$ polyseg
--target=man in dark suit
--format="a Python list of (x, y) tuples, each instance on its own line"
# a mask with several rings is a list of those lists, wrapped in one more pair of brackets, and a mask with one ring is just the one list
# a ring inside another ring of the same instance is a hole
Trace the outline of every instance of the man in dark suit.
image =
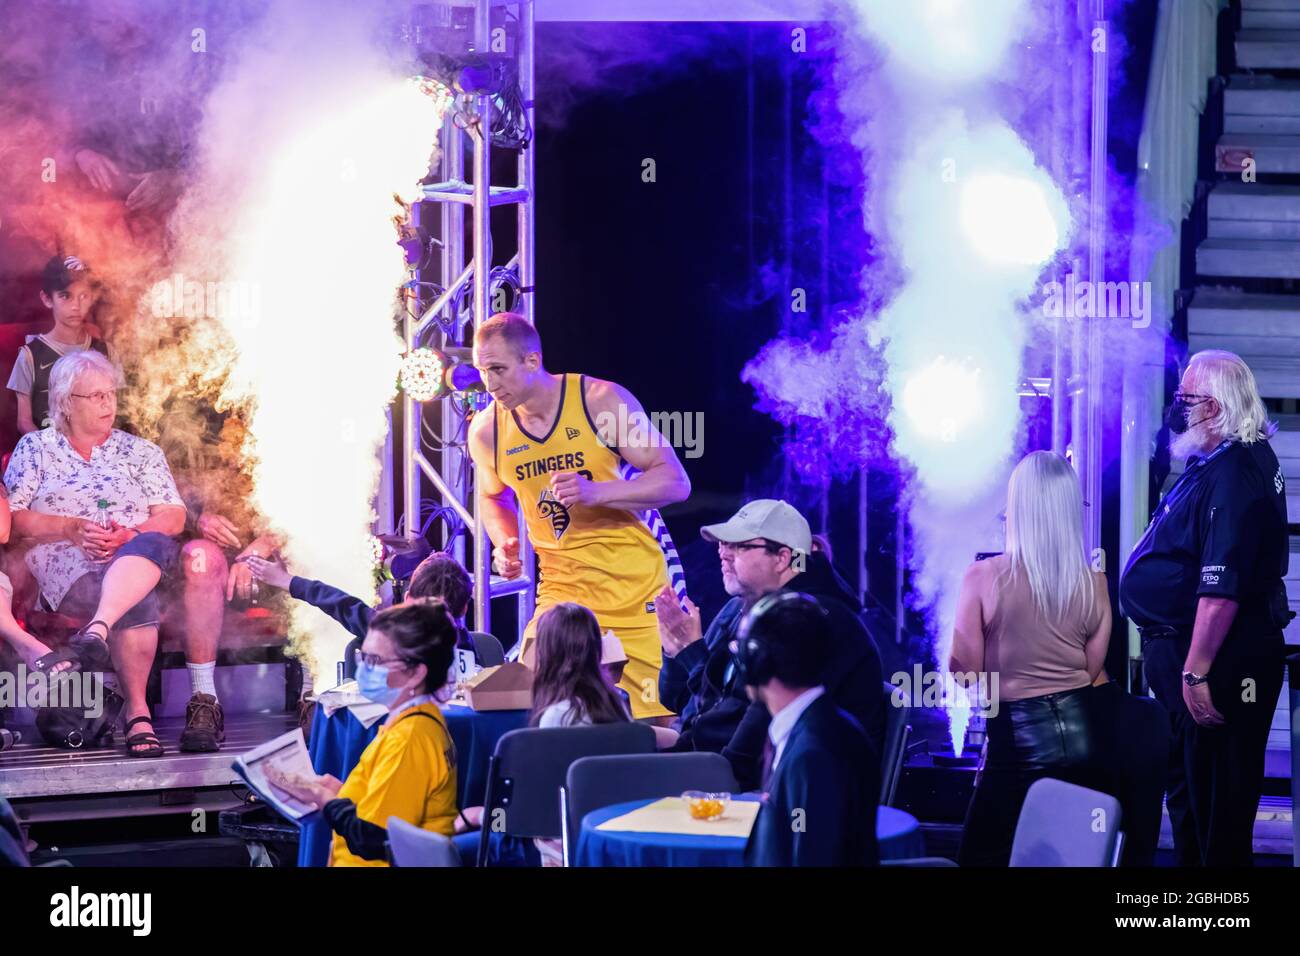
[(743, 618), (737, 637), (736, 657), (746, 686), (753, 699), (765, 705), (771, 716), (763, 762), (764, 801), (745, 851), (748, 866), (870, 866), (879, 864), (875, 827), (880, 781), (879, 756), (860, 724), (837, 706), (820, 681), (833, 652), (832, 625), (828, 613), (812, 596), (785, 591), (761, 599)]

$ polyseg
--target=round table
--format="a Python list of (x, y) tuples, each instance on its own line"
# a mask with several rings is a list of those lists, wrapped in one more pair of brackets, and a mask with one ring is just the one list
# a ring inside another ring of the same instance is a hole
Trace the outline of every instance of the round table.
[[(488, 763), (499, 739), (506, 733), (527, 726), (527, 710), (477, 711), (463, 706), (448, 704), (441, 707), (457, 753), (457, 798), (459, 807), (483, 805), (486, 788)], [(377, 734), (381, 720), (366, 728), (344, 707), (327, 716), (318, 703), (313, 720), (309, 750), (317, 774), (330, 774), (343, 781), (355, 766), (362, 752)], [(301, 827), (298, 862), (299, 867), (326, 866), (328, 861), (332, 832), (324, 819), (317, 819)]]
[[(609, 820), (649, 804), (654, 800), (638, 800), (619, 804), (590, 812), (582, 819), (575, 860), (577, 866), (668, 867), (738, 867), (744, 865), (745, 838), (732, 837), (598, 830), (599, 826)], [(904, 811), (882, 806), (877, 809), (877, 836), (881, 860), (916, 858), (924, 855), (924, 843), (917, 819)], [(746, 794), (734, 799), (757, 799), (757, 795)]]

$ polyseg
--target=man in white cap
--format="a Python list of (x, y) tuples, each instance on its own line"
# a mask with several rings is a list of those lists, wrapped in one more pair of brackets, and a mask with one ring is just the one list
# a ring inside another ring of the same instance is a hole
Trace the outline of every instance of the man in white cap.
[(884, 733), (884, 696), (879, 653), (859, 617), (862, 605), (822, 552), (812, 550), (812, 533), (806, 519), (785, 500), (761, 499), (747, 503), (728, 522), (702, 527), (701, 535), (718, 546), (724, 588), (732, 598), (704, 631), (698, 609), (687, 597), (684, 610), (667, 590), (655, 601), (665, 659), (659, 677), (661, 703), (679, 714), (676, 726), (681, 735), (674, 749), (720, 752), (730, 760), (740, 786), (751, 789), (760, 783), (770, 715), (765, 706), (751, 702), (739, 674), (731, 645), (744, 612), (764, 596), (783, 589), (812, 595), (829, 613), (834, 636), (832, 659), (823, 685), (839, 707), (857, 719), (878, 753)]

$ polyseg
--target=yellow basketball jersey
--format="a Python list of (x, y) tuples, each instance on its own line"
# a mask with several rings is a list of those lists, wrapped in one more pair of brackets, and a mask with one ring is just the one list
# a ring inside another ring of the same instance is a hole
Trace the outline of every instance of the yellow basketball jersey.
[(644, 625), (655, 621), (653, 600), (668, 580), (663, 551), (645, 523), (630, 511), (612, 508), (561, 504), (550, 491), (550, 479), (558, 472), (577, 472), (595, 482), (618, 479), (621, 456), (601, 441), (585, 403), (585, 376), (567, 373), (563, 376), (559, 413), (548, 434), (536, 437), (523, 429), (516, 414), (494, 405), (496, 470), (501, 480), (514, 491), (526, 520), (528, 535), (538, 556), (540, 572), (537, 601), (539, 607), (570, 600), (590, 608), (604, 627)]

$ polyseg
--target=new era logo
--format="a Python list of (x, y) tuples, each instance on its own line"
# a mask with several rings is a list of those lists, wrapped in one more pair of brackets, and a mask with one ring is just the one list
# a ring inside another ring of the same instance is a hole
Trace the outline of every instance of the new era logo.
[(566, 435), (569, 440), (573, 440), (578, 437), (580, 433), (578, 429), (571, 427), (566, 427)]

